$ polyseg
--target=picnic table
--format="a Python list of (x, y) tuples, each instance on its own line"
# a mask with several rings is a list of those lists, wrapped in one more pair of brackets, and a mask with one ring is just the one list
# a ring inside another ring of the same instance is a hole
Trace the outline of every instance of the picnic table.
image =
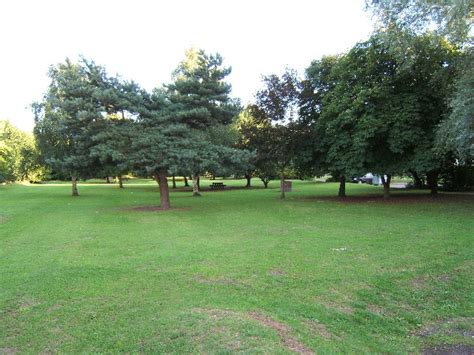
[(226, 185), (223, 184), (225, 183), (219, 182), (215, 182), (211, 184), (210, 187), (211, 190), (220, 190), (224, 189)]

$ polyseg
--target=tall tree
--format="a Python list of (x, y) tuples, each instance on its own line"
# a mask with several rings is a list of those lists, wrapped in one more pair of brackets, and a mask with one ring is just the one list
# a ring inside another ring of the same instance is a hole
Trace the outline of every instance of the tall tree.
[(474, 98), (472, 94), (474, 91), (474, 52), (472, 48), (468, 48), (463, 54), (458, 63), (461, 73), (456, 83), (454, 94), (450, 101), (451, 113), (447, 119), (443, 121), (437, 133), (437, 147), (440, 153), (447, 151), (453, 152), (461, 164), (468, 166), (473, 164), (474, 156)]
[(300, 95), (301, 85), (297, 75), (296, 71), (287, 68), (281, 76), (275, 74), (263, 77), (263, 88), (256, 93), (256, 104), (261, 111), (272, 121), (271, 131), (275, 145), (274, 152), (280, 177), (280, 183), (281, 191), (280, 198), (285, 199), (284, 183), (285, 179), (285, 170), (290, 164), (294, 156), (295, 152), (296, 127), (295, 120), (298, 113), (298, 100)]
[(50, 68), (49, 75), (51, 82), (42, 102), (34, 105), (35, 119), (35, 127), (34, 132), (39, 144), (40, 149), (49, 165), (55, 170), (60, 171), (72, 178), (72, 196), (78, 196), (77, 183), (77, 178), (85, 178), (93, 176), (100, 166), (98, 159), (92, 157), (90, 151), (94, 144), (93, 134), (104, 110), (103, 106), (98, 96), (102, 89), (105, 78), (105, 69), (82, 57), (78, 63), (73, 63), (68, 59), (64, 62)]
[(137, 84), (123, 81), (119, 78), (108, 78), (103, 88), (99, 93), (101, 100), (106, 111), (98, 121), (93, 137), (94, 145), (91, 149), (91, 156), (98, 158), (101, 164), (101, 172), (107, 176), (117, 176), (119, 183), (119, 187), (123, 188), (122, 175), (132, 170), (133, 163), (130, 159), (131, 153), (132, 125), (139, 113), (139, 108), (143, 106), (143, 97), (146, 96)]
[(333, 69), (331, 75), (335, 84), (323, 101), (324, 108), (317, 126), (327, 148), (327, 158), (333, 169), (349, 176), (371, 171), (384, 177), (384, 196), (389, 197), (390, 177), (395, 174), (401, 174), (411, 170), (426, 174), (430, 180), (436, 180), (436, 173), (442, 160), (434, 153), (434, 139), (436, 128), (448, 112), (447, 100), (452, 86), (454, 49), (446, 42), (435, 36), (422, 36), (414, 39), (412, 52), (408, 52), (410, 66), (400, 62), (400, 58), (387, 49), (386, 36), (376, 35), (366, 42), (357, 44), (348, 54), (343, 57)]
[(179, 171), (187, 171), (189, 162), (193, 156), (195, 150), (193, 145), (196, 141), (190, 129), (184, 124), (176, 121), (173, 106), (162, 90), (155, 90), (152, 94), (142, 93), (141, 105), (137, 105), (137, 118), (131, 125), (131, 150), (130, 159), (133, 163), (134, 169), (142, 174), (153, 176), (159, 185), (160, 197), (160, 207), (165, 210), (170, 208), (169, 190), (167, 176), (174, 174)]
[(173, 73), (173, 83), (166, 85), (167, 95), (174, 111), (174, 116), (177, 122), (185, 125), (193, 131), (192, 135), (201, 142), (195, 142), (196, 150), (194, 155), (188, 157), (191, 161), (186, 165), (193, 169), (191, 173), (193, 177), (193, 196), (200, 196), (197, 182), (199, 177), (218, 156), (214, 153), (217, 147), (208, 139), (209, 135), (208, 131), (216, 126), (229, 125), (240, 109), (238, 101), (230, 98), (231, 85), (224, 80), (230, 74), (231, 68), (223, 66), (223, 59), (219, 54), (209, 55), (202, 50), (191, 49), (186, 52), (186, 56)]
[(279, 150), (275, 138), (271, 121), (264, 112), (255, 105), (249, 105), (239, 116), (236, 124), (236, 128), (239, 134), (239, 144), (240, 149), (255, 153), (245, 173), (249, 175), (256, 175), (263, 183), (266, 189), (270, 181), (274, 179), (278, 176), (278, 167), (277, 165), (278, 157), (275, 150)]
[(405, 54), (411, 51), (414, 46), (415, 34), (427, 33), (434, 30), (437, 35), (445, 37), (463, 49), (465, 58), (460, 61), (456, 77), (457, 89), (450, 98), (452, 108), (450, 117), (440, 125), (437, 144), (439, 149), (449, 150), (456, 156), (454, 158), (469, 166), (473, 156), (469, 151), (469, 145), (474, 141), (474, 126), (469, 123), (469, 112), (472, 102), (470, 93), (474, 88), (472, 81), (472, 65), (473, 59), (472, 50), (473, 36), (472, 38), (474, 3), (470, 0), (366, 0), (367, 8), (379, 19), (378, 28), (383, 30), (390, 51), (394, 53), (402, 63), (411, 64)]
[(298, 140), (298, 154), (296, 162), (300, 169), (311, 175), (323, 175), (328, 172), (340, 181), (339, 196), (345, 198), (345, 186), (346, 180), (345, 171), (338, 171), (337, 166), (333, 165), (334, 159), (328, 159), (329, 140), (336, 137), (327, 136), (323, 129), (318, 129), (317, 124), (325, 108), (325, 104), (329, 104), (330, 100), (326, 100), (326, 96), (330, 94), (337, 82), (335, 75), (331, 72), (342, 56), (325, 56), (318, 60), (313, 61), (310, 66), (306, 69), (303, 87), (300, 97), (299, 119), (301, 130), (304, 136)]
[(406, 55), (411, 57), (409, 68), (401, 64), (397, 72), (397, 84), (398, 88), (397, 95), (411, 97), (415, 111), (407, 125), (414, 137), (414, 142), (411, 153), (407, 161), (408, 168), (406, 171), (413, 172), (420, 176), (425, 176), (432, 193), (437, 194), (438, 178), (439, 173), (449, 165), (453, 159), (451, 152), (447, 151), (441, 152), (436, 149), (437, 144), (436, 137), (439, 128), (451, 113), (450, 100), (453, 95), (458, 67), (459, 52), (457, 48), (444, 39), (432, 34), (425, 34), (412, 39), (413, 50)]

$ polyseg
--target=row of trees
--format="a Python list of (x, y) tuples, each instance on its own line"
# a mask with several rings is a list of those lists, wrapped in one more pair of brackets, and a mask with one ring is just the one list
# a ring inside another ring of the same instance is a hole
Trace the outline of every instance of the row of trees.
[[(345, 179), (371, 171), (383, 176), (384, 192), (388, 198), (391, 175), (411, 174), (419, 186), (426, 184), (436, 193), (440, 174), (446, 174), (458, 166), (472, 167), (473, 148), (472, 105), (472, 49), (465, 45), (467, 32), (460, 30), (448, 40), (444, 33), (420, 33), (420, 17), (409, 15), (414, 3), (419, 2), (428, 9), (443, 9), (444, 3), (409, 0), (400, 2), (376, 1), (366, 3), (382, 20), (383, 28), (367, 41), (356, 45), (347, 54), (324, 57), (311, 63), (301, 81), (294, 70), (288, 69), (281, 75), (266, 76), (253, 104), (242, 110), (237, 100), (230, 98), (231, 87), (225, 80), (231, 69), (224, 66), (221, 55), (209, 55), (201, 50), (190, 50), (172, 75), (172, 82), (147, 93), (135, 83), (108, 76), (104, 68), (84, 58), (78, 63), (68, 61), (50, 68), (51, 84), (42, 101), (34, 105), (36, 121), (35, 134), (45, 162), (56, 172), (73, 178), (73, 195), (78, 195), (76, 179), (94, 176), (118, 176), (131, 171), (143, 176), (153, 176), (159, 184), (162, 208), (169, 208), (168, 175), (192, 176), (194, 195), (199, 196), (199, 176), (206, 172), (216, 175), (246, 175), (249, 187), (252, 176), (258, 176), (267, 188), (269, 180), (280, 178), (282, 184), (287, 175), (314, 176), (329, 173), (340, 181), (339, 196), (345, 196)], [(438, 12), (426, 11), (428, 25)], [(404, 13), (402, 23), (392, 13)], [(416, 30), (411, 28), (410, 18), (416, 20)]]
[(204, 172), (220, 174), (242, 170), (248, 166), (252, 153), (233, 148), (219, 132), (224, 132), (241, 109), (238, 101), (230, 97), (231, 87), (225, 80), (231, 69), (224, 66), (221, 55), (209, 55), (201, 50), (189, 50), (173, 74), (173, 82), (156, 89), (149, 93), (142, 89), (136, 83), (108, 76), (104, 68), (83, 57), (77, 64), (69, 61), (50, 68), (49, 75), (51, 84), (41, 103), (34, 104), (35, 119), (36, 123), (34, 132), (45, 161), (52, 169), (72, 178), (72, 191), (74, 196), (78, 196), (77, 179), (103, 175), (119, 176), (131, 171), (144, 176), (153, 176), (160, 187), (161, 207), (165, 209), (170, 206), (167, 178), (170, 174), (192, 176), (194, 196), (199, 196), (199, 176)]
[(250, 105), (240, 117), (241, 146), (257, 152), (254, 172), (265, 181), (270, 176), (276, 176), (289, 168), (298, 175), (321, 175), (327, 173), (340, 180), (339, 196), (345, 196), (345, 178), (363, 174), (370, 171), (382, 176), (385, 196), (389, 196), (390, 179), (394, 175), (412, 174), (416, 187), (428, 186), (433, 194), (437, 192), (440, 176), (446, 185), (457, 188), (472, 188), (474, 179), (472, 164), (474, 153), (474, 106), (472, 96), (474, 84), (474, 61), (470, 38), (472, 5), (469, 1), (382, 0), (367, 0), (367, 7), (379, 20), (379, 30), (370, 40), (356, 45), (346, 54), (326, 57), (315, 61), (307, 68), (304, 80), (298, 81), (293, 71), (288, 70), (280, 77), (274, 75), (264, 78), (265, 89), (257, 94), (256, 105)]
[[(431, 33), (416, 36), (406, 32), (398, 32), (411, 42), (411, 47), (401, 56), (392, 49), (385, 33), (377, 34), (367, 41), (356, 45), (345, 55), (328, 56), (314, 62), (307, 68), (305, 80), (299, 81), (293, 71), (288, 70), (280, 77), (273, 75), (264, 79), (265, 89), (257, 94), (256, 104), (248, 107), (240, 117), (239, 126), (243, 147), (257, 152), (255, 171), (262, 179), (281, 174), (290, 166), (301, 175), (314, 176), (328, 173), (340, 180), (339, 196), (345, 196), (345, 178), (362, 175), (369, 171), (382, 176), (385, 197), (389, 197), (390, 178), (395, 175), (412, 175), (420, 188), (424, 181), (433, 193), (437, 192), (439, 175), (461, 165), (472, 166), (472, 147), (453, 144), (454, 138), (447, 144), (449, 125), (459, 110), (466, 110), (465, 101), (456, 95), (460, 76), (464, 78), (467, 60), (472, 58), (472, 54), (459, 48), (444, 38)], [(474, 130), (470, 129), (451, 133), (457, 139)]]

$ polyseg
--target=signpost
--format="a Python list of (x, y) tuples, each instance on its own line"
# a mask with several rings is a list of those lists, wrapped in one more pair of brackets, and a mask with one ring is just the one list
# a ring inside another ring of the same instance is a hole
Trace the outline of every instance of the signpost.
[(286, 192), (291, 192), (292, 190), (292, 182), (290, 181), (283, 181), (283, 191)]

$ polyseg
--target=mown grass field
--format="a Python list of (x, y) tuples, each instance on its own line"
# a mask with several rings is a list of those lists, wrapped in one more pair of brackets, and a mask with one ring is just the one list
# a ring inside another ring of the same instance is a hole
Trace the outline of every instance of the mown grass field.
[[(112, 184), (80, 184), (78, 198), (70, 197), (70, 184), (16, 185), (0, 186), (0, 353), (73, 352), (185, 353), (192, 352), (222, 353), (235, 352), (284, 353), (289, 352), (404, 353), (446, 348), (472, 350), (474, 345), (473, 317), (474, 195), (426, 198), (424, 191), (419, 197), (395, 197), (391, 203), (376, 199), (354, 198), (345, 203), (327, 197), (337, 194), (337, 184), (294, 182), (294, 190), (285, 201), (279, 201), (276, 181), (268, 189), (234, 190), (204, 193), (199, 199), (187, 192), (172, 192), (172, 211), (136, 211), (133, 207), (156, 205), (159, 201), (156, 183), (149, 181), (130, 181), (122, 191)], [(348, 195), (381, 194), (381, 188), (348, 184)], [(225, 181), (229, 185), (244, 185), (243, 181)]]

